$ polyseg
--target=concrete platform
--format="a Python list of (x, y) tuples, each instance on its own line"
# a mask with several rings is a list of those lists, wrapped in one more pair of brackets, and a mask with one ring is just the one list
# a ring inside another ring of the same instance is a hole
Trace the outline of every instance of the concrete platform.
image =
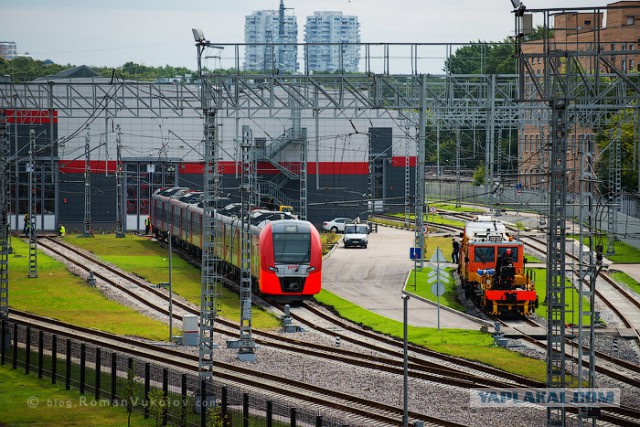
[(631, 328), (615, 328), (618, 333), (620, 337), (625, 338), (633, 339), (637, 338), (638, 330)]
[[(404, 283), (409, 273), (414, 267), (414, 261), (410, 260), (409, 253), (415, 235), (410, 231), (380, 226), (377, 233), (370, 234), (368, 248), (344, 248), (341, 242), (323, 262), (323, 288), (368, 310), (399, 322), (403, 322), (403, 303), (402, 296)], [(410, 298), (408, 305), (409, 324), (414, 326), (437, 327), (438, 321), (438, 306), (420, 298)], [(473, 320), (466, 315), (440, 308), (440, 328), (480, 329), (485, 324)]]

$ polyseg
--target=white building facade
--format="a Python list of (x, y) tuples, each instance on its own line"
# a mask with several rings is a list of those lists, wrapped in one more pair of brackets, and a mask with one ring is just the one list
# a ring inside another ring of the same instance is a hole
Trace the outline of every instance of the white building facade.
[(17, 46), (15, 42), (9, 41), (0, 41), (0, 57), (9, 60), (14, 59), (17, 55)]
[[(244, 69), (248, 71), (262, 71), (276, 69), (285, 72), (294, 72), (298, 70), (298, 57), (297, 46), (298, 30), (296, 17), (291, 14), (285, 14), (275, 10), (256, 11), (245, 17), (245, 33), (244, 40), (246, 44), (245, 49)], [(271, 43), (282, 43), (282, 45), (270, 46), (263, 45)], [(284, 26), (280, 26), (281, 16)]]
[(360, 26), (357, 16), (349, 16), (337, 11), (316, 11), (313, 16), (308, 16), (305, 28), (305, 43), (323, 43), (316, 46), (312, 45), (306, 47), (306, 65), (311, 72), (333, 72), (338, 71), (357, 72), (360, 58), (360, 47), (355, 44), (360, 43)]

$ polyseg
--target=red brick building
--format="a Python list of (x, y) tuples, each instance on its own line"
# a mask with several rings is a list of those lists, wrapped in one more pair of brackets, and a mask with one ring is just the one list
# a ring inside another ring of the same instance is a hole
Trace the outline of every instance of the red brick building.
[[(597, 73), (623, 75), (637, 74), (640, 69), (640, 1), (621, 1), (608, 4), (606, 8), (553, 14), (549, 14), (546, 24), (552, 31), (551, 37), (544, 40), (521, 43), (521, 57), (526, 90), (521, 96), (529, 101), (524, 103), (522, 111), (523, 127), (519, 137), (519, 169), (520, 183), (527, 189), (543, 189), (547, 187), (549, 128), (549, 109), (544, 103), (535, 101), (544, 97), (544, 88), (549, 86), (549, 80), (544, 77), (553, 74), (566, 73), (567, 59), (560, 60), (560, 70), (552, 68), (554, 64), (548, 63), (546, 59), (558, 52), (571, 52), (579, 63), (574, 79)], [(580, 157), (579, 140), (588, 137), (594, 137), (594, 129), (574, 124), (568, 135), (567, 166), (569, 170), (569, 188), (573, 188), (579, 172)]]

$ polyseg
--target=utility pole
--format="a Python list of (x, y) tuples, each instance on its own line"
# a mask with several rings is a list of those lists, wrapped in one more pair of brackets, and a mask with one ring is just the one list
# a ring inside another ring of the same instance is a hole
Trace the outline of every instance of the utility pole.
[(240, 302), (241, 306), (240, 327), (240, 339), (238, 343), (238, 361), (256, 361), (255, 342), (252, 336), (252, 297), (251, 254), (252, 250), (251, 238), (250, 205), (252, 194), (252, 176), (255, 172), (252, 168), (253, 135), (249, 126), (242, 125), (242, 141), (241, 145), (242, 165), (240, 189), (241, 199), (241, 215), (239, 222), (241, 229), (241, 258), (240, 281)]
[[(279, 18), (278, 25), (279, 23), (278, 34), (278, 63), (276, 66), (276, 70), (280, 70), (285, 63), (285, 45), (283, 44), (285, 36), (285, 11), (284, 0), (280, 0), (279, 14)], [(282, 71), (286, 71), (286, 68)]]
[(29, 131), (29, 158), (28, 173), (29, 181), (28, 208), (29, 224), (27, 230), (27, 236), (29, 243), (29, 261), (28, 278), (38, 278), (37, 267), (37, 248), (35, 211), (35, 193), (36, 195), (34, 178), (35, 168), (35, 161), (34, 157), (36, 136), (35, 138), (35, 128), (31, 127)]
[[(9, 235), (8, 212), (8, 193), (7, 189), (9, 145), (7, 134), (6, 116), (4, 110), (0, 110), (0, 313), (0, 320), (6, 320), (9, 314), (8, 303), (8, 294), (9, 290), (8, 286), (9, 248), (8, 239)], [(0, 342), (0, 348), (4, 349), (5, 342)], [(3, 333), (2, 336), (8, 336), (8, 334)]]
[(420, 247), (421, 255), (418, 261), (420, 270), (424, 265), (424, 255), (423, 251), (425, 246), (423, 232), (425, 207), (426, 203), (425, 198), (425, 147), (426, 125), (426, 114), (427, 110), (426, 101), (426, 74), (420, 75), (420, 100), (418, 137), (417, 146), (416, 185), (415, 222), (415, 234), (417, 247)]
[(122, 158), (122, 154), (121, 131), (119, 123), (116, 127), (116, 173), (115, 171), (116, 184), (116, 238), (125, 238), (124, 225), (124, 208), (123, 197), (124, 179), (125, 173)]
[(197, 53), (198, 71), (201, 82), (200, 89), (200, 98), (204, 123), (204, 149), (203, 156), (204, 160), (203, 189), (203, 232), (201, 274), (201, 296), (199, 342), (199, 377), (204, 380), (211, 380), (213, 376), (213, 354), (216, 347), (214, 340), (214, 326), (217, 315), (217, 309), (219, 293), (219, 284), (222, 279), (220, 268), (221, 262), (216, 253), (219, 247), (222, 234), (221, 226), (216, 225), (214, 203), (221, 191), (221, 178), (218, 168), (220, 145), (218, 140), (216, 119), (218, 110), (216, 95), (216, 86), (209, 76), (205, 79), (202, 69), (202, 55), (207, 47), (213, 46), (204, 36), (202, 30), (192, 29), (196, 43)]
[(617, 225), (617, 213), (620, 201), (621, 187), (621, 156), (620, 141), (621, 135), (619, 131), (611, 130), (610, 134), (609, 151), (609, 169), (608, 192), (608, 213), (607, 217), (608, 221), (608, 228), (607, 251), (607, 255), (611, 255), (615, 254), (616, 227)]
[(92, 231), (91, 208), (91, 178), (90, 155), (90, 129), (87, 125), (86, 129), (85, 146), (85, 160), (84, 183), (84, 209), (83, 232), (82, 237), (93, 237)]

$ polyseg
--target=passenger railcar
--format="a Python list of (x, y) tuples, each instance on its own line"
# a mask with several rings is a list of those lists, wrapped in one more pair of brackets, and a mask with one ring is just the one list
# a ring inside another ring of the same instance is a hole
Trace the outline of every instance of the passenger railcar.
[(465, 227), (460, 248), (458, 269), (466, 297), (471, 299), (483, 310), (488, 314), (499, 316), (529, 315), (533, 313), (538, 304), (534, 281), (531, 276), (525, 272), (524, 249), (523, 243), (509, 236), (503, 223), (488, 216), (479, 216), (477, 220), (469, 222)]
[[(252, 251), (251, 272), (255, 286), (266, 298), (281, 302), (307, 299), (321, 291), (322, 261), (322, 246), (318, 230), (309, 222), (295, 219), (289, 213), (263, 210), (254, 210), (250, 216), (250, 230)], [(203, 206), (200, 193), (180, 186), (156, 191), (152, 199), (152, 223), (157, 236), (162, 239), (167, 239), (171, 233), (172, 242), (197, 256), (201, 256), (203, 237)], [(223, 215), (224, 210), (217, 207), (214, 215), (215, 249), (215, 256), (224, 262), (225, 271), (238, 275), (241, 258), (241, 219), (233, 215)]]

